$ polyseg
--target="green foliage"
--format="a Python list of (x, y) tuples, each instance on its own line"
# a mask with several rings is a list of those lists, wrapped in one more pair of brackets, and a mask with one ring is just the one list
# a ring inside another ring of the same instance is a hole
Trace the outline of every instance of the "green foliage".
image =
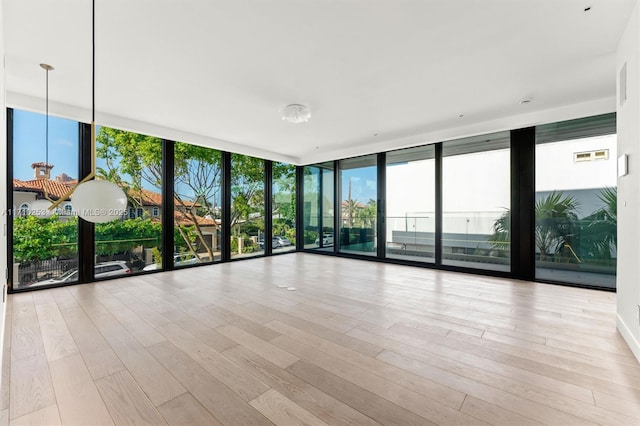
[(174, 244), (177, 251), (188, 251), (190, 246), (191, 247), (196, 244), (197, 236), (194, 225), (189, 226), (177, 225), (174, 229)]
[(366, 206), (357, 208), (356, 213), (356, 222), (353, 224), (357, 227), (366, 228), (371, 228), (375, 227), (377, 215), (377, 205), (376, 200), (370, 199)]
[(127, 220), (96, 224), (95, 228), (96, 242), (96, 255), (102, 256), (107, 255), (112, 255), (125, 252), (141, 245), (148, 247), (157, 246), (161, 246), (162, 236), (162, 227), (160, 223), (155, 223), (148, 219), (137, 218)]
[(38, 218), (33, 216), (15, 217), (13, 224), (13, 242), (14, 258), (16, 262), (24, 262), (49, 259), (56, 257), (71, 257), (77, 253), (77, 218), (63, 222), (55, 215), (50, 218)]
[[(136, 133), (105, 127), (101, 127), (96, 137), (96, 151), (97, 157), (104, 160), (106, 166), (98, 171), (100, 176), (126, 188), (141, 189), (143, 180), (155, 187), (160, 188), (162, 176), (161, 162), (162, 156), (162, 146), (161, 139)], [(121, 176), (126, 176), (130, 177), (130, 182), (123, 182)]]
[(304, 238), (304, 244), (311, 244), (315, 242), (319, 237), (319, 234), (317, 230), (305, 230), (303, 234)]
[[(242, 253), (251, 253), (259, 250), (259, 247), (253, 243), (253, 241), (245, 235), (241, 237), (243, 244)], [(239, 237), (233, 236), (231, 239), (231, 253), (235, 254), (238, 253), (239, 246), (238, 243)]]
[[(251, 215), (257, 213), (264, 218), (264, 161), (258, 158), (237, 154), (233, 154), (231, 164), (231, 184), (232, 192), (231, 215), (231, 226), (237, 232), (239, 226), (243, 233), (245, 224), (249, 220)], [(244, 222), (241, 226), (240, 222)]]
[[(584, 218), (578, 220), (577, 213), (578, 203), (572, 196), (565, 196), (560, 192), (554, 192), (536, 202), (535, 210), (536, 222), (535, 243), (540, 255), (540, 260), (574, 263), (585, 263), (612, 266), (616, 261), (611, 257), (617, 246), (617, 188), (603, 188), (598, 197), (604, 206)], [(507, 209), (504, 214), (495, 221), (493, 226), (492, 245), (501, 250), (507, 250), (510, 239), (510, 210)]]
[(153, 262), (161, 267), (162, 267), (162, 255), (158, 247), (153, 247), (151, 252), (153, 260)]
[(590, 215), (580, 220), (579, 256), (584, 260), (589, 260), (593, 263), (598, 263), (606, 265), (613, 265), (612, 253), (617, 247), (617, 188), (603, 188), (598, 197), (603, 204), (601, 208), (597, 210)]
[[(44, 260), (56, 257), (67, 258), (75, 256), (77, 252), (78, 225), (75, 217), (63, 222), (55, 215), (50, 218), (38, 218), (33, 216), (19, 217), (14, 218), (14, 257), (17, 262)], [(150, 220), (138, 218), (130, 220), (116, 221), (96, 225), (96, 255), (101, 256), (122, 253), (141, 245), (149, 247), (161, 245), (161, 225)]]
[(569, 248), (573, 242), (572, 238), (579, 232), (577, 212), (578, 202), (571, 196), (565, 196), (560, 192), (553, 192), (544, 198), (537, 201), (535, 207), (535, 243), (540, 253), (540, 259), (544, 260), (563, 250), (568, 244)]
[(510, 209), (505, 209), (505, 212), (493, 223), (493, 229), (494, 233), (491, 237), (491, 243), (494, 248), (497, 249), (497, 255), (500, 257), (509, 257), (510, 243), (511, 218)]
[[(274, 216), (286, 219), (292, 223), (295, 223), (295, 209), (296, 203), (295, 182), (295, 166), (284, 163), (273, 163), (273, 199), (272, 203)], [(277, 235), (285, 235), (283, 234), (274, 234)]]

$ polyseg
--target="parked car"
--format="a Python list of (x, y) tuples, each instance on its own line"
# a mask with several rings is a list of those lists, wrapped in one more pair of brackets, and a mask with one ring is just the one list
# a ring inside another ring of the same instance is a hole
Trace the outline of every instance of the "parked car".
[[(334, 242), (334, 239), (333, 234), (325, 233), (322, 238), (322, 245), (325, 247), (329, 246), (333, 246)], [(320, 241), (319, 237), (315, 239), (315, 243), (316, 245), (320, 245)]]
[[(103, 262), (95, 265), (95, 278), (101, 278), (124, 275), (130, 274), (131, 270), (125, 261), (111, 261), (109, 262)], [(78, 268), (74, 268), (69, 270), (57, 278), (53, 278), (37, 282), (38, 285), (49, 284), (54, 284), (70, 282), (78, 280)]]
[[(173, 261), (174, 266), (180, 266), (196, 264), (202, 262), (194, 254), (190, 253), (184, 253), (182, 254), (174, 254)], [(142, 271), (149, 271), (161, 269), (161, 264), (151, 264), (144, 267)]]
[(276, 246), (280, 247), (284, 247), (291, 246), (292, 244), (287, 238), (280, 236), (274, 236), (272, 241), (276, 241), (278, 245)]
[[(292, 245), (291, 244), (291, 242), (287, 239), (283, 237), (279, 236), (275, 236), (273, 237), (272, 238), (272, 249), (283, 247)], [(258, 244), (261, 249), (264, 249), (264, 240), (262, 239), (260, 240), (259, 240)]]

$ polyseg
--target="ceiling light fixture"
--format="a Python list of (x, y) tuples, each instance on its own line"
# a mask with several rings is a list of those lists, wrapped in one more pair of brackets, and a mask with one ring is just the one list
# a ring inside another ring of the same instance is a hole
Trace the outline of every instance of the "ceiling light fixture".
[(127, 197), (123, 190), (117, 185), (107, 180), (95, 180), (96, 172), (96, 143), (95, 108), (95, 0), (92, 0), (92, 109), (91, 132), (91, 172), (75, 187), (53, 204), (51, 208), (55, 208), (67, 197), (71, 196), (73, 209), (79, 217), (89, 222), (96, 223), (106, 223), (123, 217), (127, 207)]
[(307, 106), (300, 104), (291, 104), (282, 108), (281, 112), (282, 114), (282, 119), (289, 122), (297, 124), (302, 123), (308, 122), (311, 116), (311, 112)]

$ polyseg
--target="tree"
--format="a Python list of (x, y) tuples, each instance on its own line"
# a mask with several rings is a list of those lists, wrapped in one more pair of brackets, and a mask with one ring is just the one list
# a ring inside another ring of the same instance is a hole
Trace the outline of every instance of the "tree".
[[(245, 227), (245, 233), (249, 232), (247, 228), (249, 222), (258, 218), (264, 218), (264, 184), (265, 180), (264, 169), (264, 161), (257, 158), (233, 153), (231, 161), (231, 193), (232, 198), (231, 207), (231, 215), (230, 220), (232, 228), (239, 237), (242, 232)], [(261, 230), (264, 231), (263, 225)]]
[(377, 215), (377, 204), (375, 199), (369, 199), (366, 206), (362, 207), (358, 202), (359, 207), (356, 211), (358, 221), (358, 225), (362, 228), (372, 228), (375, 226)]
[(127, 220), (115, 221), (104, 223), (95, 224), (96, 255), (101, 256), (110, 256), (128, 251), (143, 244), (149, 246), (161, 246), (162, 229), (161, 224), (152, 222), (150, 219), (137, 218)]
[(25, 262), (51, 259), (60, 255), (61, 251), (69, 256), (74, 255), (77, 251), (77, 219), (73, 219), (66, 222), (60, 222), (57, 215), (47, 218), (38, 218), (30, 215), (22, 217), (15, 217), (13, 224), (13, 253), (15, 262)]
[(273, 198), (272, 202), (274, 215), (278, 215), (277, 219), (283, 219), (286, 223), (291, 224), (295, 223), (296, 195), (295, 189), (296, 185), (295, 179), (296, 173), (296, 169), (294, 165), (283, 163), (273, 163), (272, 169), (273, 171)]
[(493, 227), (494, 232), (491, 238), (491, 245), (497, 249), (499, 253), (506, 257), (510, 248), (511, 215), (510, 209), (505, 209), (505, 212), (494, 222)]
[[(184, 246), (196, 255), (196, 244), (197, 239), (206, 248), (211, 259), (213, 259), (213, 249), (204, 237), (202, 227), (203, 218), (211, 218), (207, 225), (219, 231), (221, 214), (222, 160), (221, 152), (214, 149), (183, 143), (174, 143), (175, 207), (184, 217), (173, 218)], [(105, 127), (101, 127), (97, 136), (97, 157), (102, 160), (103, 166), (99, 171), (101, 176), (120, 185), (126, 192), (133, 205), (141, 205), (141, 188), (151, 186), (160, 191), (162, 180), (162, 139)], [(233, 154), (231, 178), (233, 200), (230, 220), (232, 228), (236, 229), (240, 221), (247, 220), (252, 213), (264, 213), (264, 161), (253, 157)], [(194, 232), (196, 236), (195, 242), (191, 238)], [(184, 223), (185, 217), (189, 223)]]
[[(560, 192), (553, 192), (535, 203), (535, 245), (540, 254), (540, 260), (545, 260), (564, 250), (565, 246), (571, 246), (579, 231), (577, 212), (578, 202), (571, 196), (565, 196)], [(491, 238), (492, 245), (499, 250), (508, 250), (510, 240), (511, 220), (510, 209), (506, 210), (493, 224), (494, 233)]]
[(612, 253), (617, 247), (617, 188), (603, 188), (598, 196), (603, 206), (588, 216), (580, 220), (580, 253), (581, 257), (591, 259), (600, 262), (610, 263), (612, 260)]
[(535, 243), (540, 253), (540, 260), (545, 260), (549, 257), (563, 250), (567, 245), (571, 247), (573, 237), (578, 233), (578, 221), (577, 212), (578, 202), (571, 196), (563, 196), (562, 192), (554, 192), (537, 201), (535, 205)]
[[(77, 255), (78, 219), (74, 217), (62, 222), (55, 214), (50, 218), (39, 218), (32, 216), (18, 217), (14, 218), (14, 259), (18, 262), (45, 260), (60, 257), (69, 258)], [(142, 241), (158, 246), (161, 242), (161, 225), (148, 219), (137, 218), (132, 220), (114, 221), (106, 223), (96, 224), (96, 255), (103, 256), (109, 256), (120, 253), (124, 253), (136, 247), (140, 246)]]

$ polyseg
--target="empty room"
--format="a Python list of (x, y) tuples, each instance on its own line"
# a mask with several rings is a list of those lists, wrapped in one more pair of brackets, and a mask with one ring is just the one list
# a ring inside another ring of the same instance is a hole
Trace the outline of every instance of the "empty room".
[(114, 0), (0, 0), (0, 97), (3, 130), (0, 134), (0, 270), (3, 284), (0, 317), (0, 425), (539, 425), (640, 425), (640, 0), (543, 0), (526, 2), (497, 0), (188, 0), (132, 1)]

